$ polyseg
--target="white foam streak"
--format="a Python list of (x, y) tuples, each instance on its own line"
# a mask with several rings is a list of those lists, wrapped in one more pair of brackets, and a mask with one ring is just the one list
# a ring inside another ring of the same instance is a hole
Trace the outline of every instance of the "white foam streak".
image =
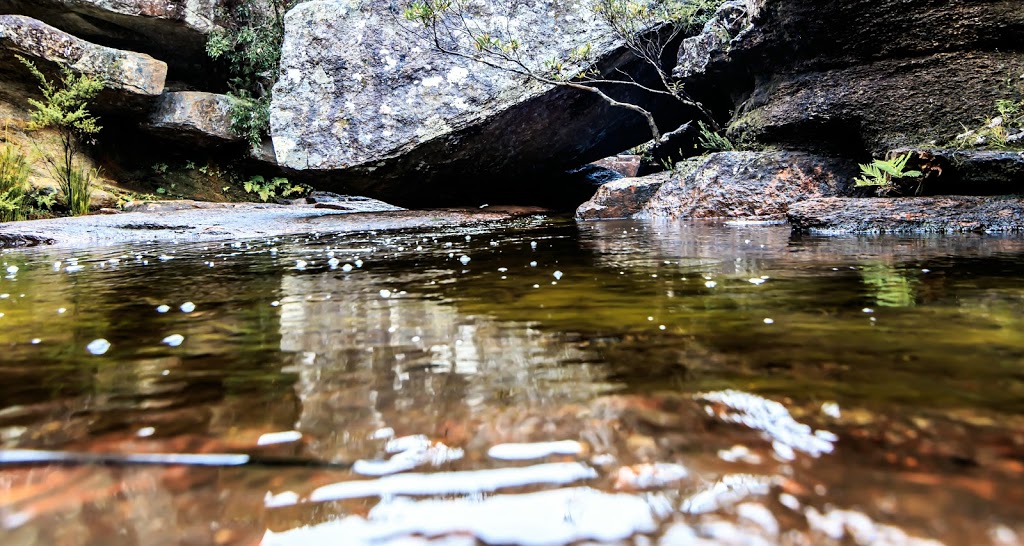
[(569, 440), (559, 441), (528, 443), (510, 443), (498, 444), (488, 449), (488, 456), (495, 459), (508, 460), (522, 460), (537, 459), (553, 455), (577, 455), (583, 452), (583, 445), (577, 441)]
[(623, 540), (636, 534), (653, 532), (656, 528), (655, 516), (650, 505), (641, 497), (624, 494), (608, 494), (588, 488), (569, 488), (518, 495), (498, 495), (484, 499), (425, 500), (421, 501), (399, 498), (383, 502), (372, 509), (366, 519), (357, 516), (277, 533), (268, 530), (263, 539), (263, 546), (311, 546), (345, 544), (352, 546), (407, 543), (400, 539), (417, 535), (431, 537), (455, 534), (469, 534), (487, 544), (517, 544), (527, 546), (574, 543), (583, 540), (607, 542)]
[(503, 488), (540, 484), (562, 485), (597, 477), (597, 471), (583, 463), (550, 463), (532, 466), (458, 472), (422, 473), (400, 474), (373, 480), (349, 481), (322, 486), (311, 493), (309, 501), (319, 502), (368, 497), (381, 497), (389, 495), (430, 495), (477, 494), (496, 491)]

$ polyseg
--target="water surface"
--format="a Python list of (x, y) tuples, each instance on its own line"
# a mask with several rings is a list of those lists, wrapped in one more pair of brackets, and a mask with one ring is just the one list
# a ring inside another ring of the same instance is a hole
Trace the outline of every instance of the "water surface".
[(607, 222), (580, 224), (536, 216), (499, 226), (260, 239), (241, 242), (121, 245), (93, 248), (7, 251), (0, 262), (0, 444), (3, 448), (105, 453), (243, 453), (274, 458), (275, 466), (208, 467), (117, 465), (41, 465), (0, 467), (0, 537), (3, 544), (264, 544), (1021, 544), (1024, 518), (1024, 238), (983, 235), (947, 237), (800, 237), (784, 226)]

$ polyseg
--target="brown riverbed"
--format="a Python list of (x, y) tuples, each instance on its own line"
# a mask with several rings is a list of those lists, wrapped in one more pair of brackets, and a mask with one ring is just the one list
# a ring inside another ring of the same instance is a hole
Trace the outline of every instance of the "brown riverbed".
[(0, 468), (0, 528), (5, 544), (999, 544), (1021, 544), (1024, 524), (1024, 239), (1010, 236), (816, 237), (793, 235), (786, 226), (612, 222), (582, 224), (530, 215), (457, 225), (334, 233), (325, 228), (239, 240), (166, 240), (97, 246), (69, 245), (4, 251), (0, 287), (0, 444), (4, 448), (112, 454), (171, 453), (208, 454), (242, 453), (273, 459), (274, 466), (13, 465)]

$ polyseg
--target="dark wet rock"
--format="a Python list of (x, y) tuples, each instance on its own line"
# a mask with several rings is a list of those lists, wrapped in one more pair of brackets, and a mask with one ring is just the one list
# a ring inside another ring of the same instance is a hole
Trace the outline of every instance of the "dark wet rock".
[(670, 177), (672, 173), (662, 173), (638, 178), (625, 178), (607, 183), (601, 186), (593, 197), (577, 209), (576, 218), (582, 220), (590, 220), (620, 218), (630, 218), (640, 211)]
[[(612, 107), (588, 93), (562, 88), (554, 89), (478, 63), (434, 52), (429, 45), (410, 37), (385, 2), (367, 2), (357, 11), (350, 3), (335, 0), (303, 3), (289, 13), (282, 59), (282, 77), (275, 86), (271, 120), (276, 156), (282, 167), (323, 172), (317, 183), (324, 189), (371, 195), (401, 204), (485, 203), (502, 201), (504, 196), (542, 195), (551, 188), (551, 177), (642, 142), (649, 132), (642, 117), (628, 110)], [(537, 68), (545, 57), (565, 58), (571, 48), (591, 43), (602, 70), (629, 69), (633, 62), (585, 2), (559, 4), (557, 17), (552, 17), (546, 4), (541, 7), (523, 5), (513, 23), (531, 47), (530, 65)], [(612, 91), (628, 103), (642, 99), (633, 89)], [(499, 18), (484, 13), (473, 20), (495, 23)], [(472, 7), (489, 13), (496, 4), (486, 3)], [(508, 184), (515, 184), (516, 192), (508, 192)], [(654, 110), (670, 105), (651, 104)], [(651, 75), (637, 74), (642, 82)]]
[(210, 73), (203, 73), (211, 64), (205, 50), (206, 36), (217, 27), (219, 10), (225, 10), (229, 3), (224, 0), (6, 0), (0, 4), (0, 13), (28, 15), (67, 32), (96, 43), (146, 53), (169, 63), (173, 67), (177, 80), (187, 76), (201, 81), (210, 79)]
[(720, 95), (729, 96), (738, 112), (729, 133), (733, 140), (749, 144), (846, 153), (881, 152), (893, 147), (948, 140), (992, 111), (996, 98), (1008, 98), (1006, 82), (1018, 79), (1024, 59), (1019, 35), (1024, 29), (1024, 13), (1018, 2), (1003, 0), (941, 3), (930, 0), (774, 0), (747, 2), (751, 27), (729, 30), (683, 47), (678, 75), (685, 76), (688, 87), (712, 84)]
[(3, 227), (0, 227), (0, 247), (29, 247), (33, 246), (54, 244), (55, 240), (49, 237), (42, 235), (38, 235), (23, 233), (3, 233)]
[(901, 156), (909, 151), (912, 155), (908, 163), (908, 168), (922, 171), (925, 175), (921, 188), (923, 194), (930, 195), (940, 194), (985, 195), (1019, 193), (1024, 187), (1024, 151), (926, 148), (901, 148), (890, 151), (890, 156)]
[(226, 95), (189, 91), (167, 92), (162, 95), (154, 111), (145, 125), (150, 129), (169, 138), (197, 143), (207, 143), (213, 144), (235, 142), (242, 139), (231, 129), (231, 108), (233, 99)]
[(0, 65), (12, 67), (24, 75), (19, 79), (30, 79), (31, 77), (12, 56), (16, 53), (34, 60), (66, 65), (77, 72), (99, 78), (107, 82), (107, 88), (119, 91), (123, 94), (150, 97), (159, 95), (163, 92), (167, 73), (167, 64), (144, 54), (110, 48), (83, 40), (32, 18), (14, 15), (2, 15), (0, 19), (0, 45), (6, 51), (0, 55)]
[(938, 232), (999, 232), (1024, 230), (1024, 201), (1018, 197), (945, 196), (941, 197), (874, 198), (827, 198), (813, 199), (792, 205), (787, 216), (795, 229), (817, 232), (859, 233)]
[(592, 165), (615, 171), (623, 177), (636, 177), (640, 168), (641, 156), (629, 154), (620, 154), (593, 162)]
[(738, 141), (752, 143), (770, 143), (815, 150), (843, 149), (876, 150), (952, 137), (962, 130), (962, 126), (991, 111), (997, 99), (1004, 98), (1007, 78), (1019, 76), (1017, 67), (1024, 65), (1024, 54), (975, 52), (971, 53), (945, 53), (909, 59), (890, 59), (844, 68), (794, 73), (782, 73), (758, 85), (739, 118), (730, 129), (730, 134)]
[(846, 161), (796, 152), (722, 152), (678, 163), (666, 181), (636, 216), (648, 218), (734, 218), (771, 217), (784, 215), (792, 203), (815, 197), (846, 195), (851, 189), (856, 166)]

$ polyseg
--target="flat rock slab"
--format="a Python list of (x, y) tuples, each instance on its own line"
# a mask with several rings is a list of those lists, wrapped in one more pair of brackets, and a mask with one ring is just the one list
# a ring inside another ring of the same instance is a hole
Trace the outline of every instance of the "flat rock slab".
[(349, 211), (315, 208), (312, 204), (303, 206), (243, 203), (228, 204), (218, 203), (154, 212), (133, 212), (111, 215), (99, 215), (18, 222), (0, 224), (0, 246), (31, 246), (42, 244), (69, 246), (91, 246), (144, 241), (204, 241), (240, 239), (315, 233), (327, 233), (451, 226), (506, 221), (514, 217), (544, 213), (544, 209), (529, 207), (491, 207), (487, 209), (440, 209), (413, 211), (407, 210), (354, 214)]
[(926, 232), (952, 233), (957, 232), (1003, 232), (1024, 230), (1024, 199), (1017, 197), (945, 196), (941, 197), (881, 198), (824, 198), (812, 199), (792, 205), (787, 216), (796, 230), (825, 233), (881, 233)]
[(638, 178), (625, 178), (607, 183), (599, 187), (597, 193), (589, 200), (580, 206), (576, 212), (576, 218), (582, 220), (630, 218), (639, 212), (655, 194), (671, 177), (671, 173), (660, 173)]
[(856, 166), (847, 161), (797, 152), (722, 152), (678, 163), (657, 192), (635, 217), (644, 218), (763, 218), (784, 215), (792, 203), (816, 197), (845, 195), (850, 191)]
[(183, 91), (181, 92), (165, 92), (160, 98), (156, 108), (149, 118), (146, 127), (153, 131), (172, 138), (184, 140), (191, 142), (227, 143), (240, 141), (241, 137), (231, 129), (231, 109), (234, 99), (226, 95), (205, 92)]
[[(81, 39), (32, 18), (18, 15), (0, 15), (0, 48), (38, 60), (66, 65), (78, 73), (96, 77), (107, 82), (107, 89), (114, 89), (129, 95), (139, 95), (147, 97), (158, 96), (163, 92), (167, 74), (167, 64), (144, 54), (101, 46)], [(25, 79), (31, 78), (25, 69)]]

